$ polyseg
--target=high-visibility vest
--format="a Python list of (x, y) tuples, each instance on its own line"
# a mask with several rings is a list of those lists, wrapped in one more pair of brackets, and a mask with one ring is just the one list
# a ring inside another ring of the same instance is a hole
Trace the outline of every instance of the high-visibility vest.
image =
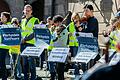
[(69, 26), (69, 32), (72, 33), (72, 36), (69, 36), (69, 46), (78, 46), (78, 42), (75, 35), (76, 30), (75, 29), (74, 22), (71, 22)]
[[(27, 19), (25, 18), (26, 19), (22, 19), (21, 23), (22, 33), (21, 32), (22, 38), (24, 38), (28, 36), (32, 33), (33, 33), (33, 30), (35, 22), (37, 19), (39, 22), (38, 18), (32, 17), (27, 23), (26, 25), (26, 23)], [(33, 44), (35, 43), (35, 38), (31, 39), (33, 40), (26, 41), (26, 43)]]
[(7, 22), (6, 25), (11, 25), (11, 22)]
[(50, 51), (55, 47), (53, 45), (54, 43), (52, 39), (50, 42), (50, 44), (47, 49), (49, 51)]
[(110, 40), (110, 47), (108, 48), (113, 49), (117, 49), (115, 48), (116, 42), (117, 41), (112, 40)]
[(112, 49), (116, 49), (116, 45), (118, 41), (120, 41), (119, 37), (120, 39), (120, 30), (116, 30), (116, 31), (111, 32), (110, 37), (110, 47), (108, 48)]
[(20, 45), (14, 45), (16, 46), (11, 46), (9, 50), (9, 53), (14, 54), (20, 54)]
[[(53, 40), (51, 38), (50, 44), (47, 49), (49, 51), (50, 51), (54, 48), (53, 44), (54, 44)], [(52, 36), (53, 32), (51, 31), (51, 27), (49, 30), (50, 30), (50, 33)]]
[[(62, 37), (64, 36), (64, 32), (68, 37), (67, 33), (68, 33), (67, 29), (65, 29), (60, 33), (59, 37), (60, 36), (55, 42), (53, 42), (53, 38), (51, 39), (50, 44), (48, 48), (48, 49), (50, 52), (53, 48), (58, 47), (69, 47), (67, 45), (67, 41), (66, 37)], [(50, 33), (54, 35), (56, 33), (52, 32)], [(56, 26), (56, 28), (57, 28), (57, 27)]]
[[(10, 49), (10, 46), (4, 45), (0, 45), (0, 48), (5, 49)], [(12, 22), (8, 22), (3, 25), (10, 25), (11, 23)], [(0, 37), (0, 41), (3, 41), (1, 39), (1, 35)]]

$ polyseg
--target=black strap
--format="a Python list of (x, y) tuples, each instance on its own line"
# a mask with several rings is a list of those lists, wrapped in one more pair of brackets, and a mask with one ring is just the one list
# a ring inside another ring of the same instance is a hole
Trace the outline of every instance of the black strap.
[(109, 63), (113, 57), (117, 52), (116, 51), (114, 52), (113, 53), (109, 58)]

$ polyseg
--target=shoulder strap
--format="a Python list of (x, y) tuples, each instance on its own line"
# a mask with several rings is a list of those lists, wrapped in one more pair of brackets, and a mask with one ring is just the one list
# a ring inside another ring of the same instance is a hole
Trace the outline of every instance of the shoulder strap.
[(113, 53), (109, 58), (109, 63), (113, 57), (117, 52), (116, 51), (114, 52)]

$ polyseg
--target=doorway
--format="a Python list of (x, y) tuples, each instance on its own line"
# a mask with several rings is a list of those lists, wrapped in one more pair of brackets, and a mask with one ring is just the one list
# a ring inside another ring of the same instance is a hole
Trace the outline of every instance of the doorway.
[(42, 21), (44, 17), (44, 0), (37, 0), (32, 3), (31, 2), (31, 6), (33, 7), (33, 16), (39, 18), (40, 21)]

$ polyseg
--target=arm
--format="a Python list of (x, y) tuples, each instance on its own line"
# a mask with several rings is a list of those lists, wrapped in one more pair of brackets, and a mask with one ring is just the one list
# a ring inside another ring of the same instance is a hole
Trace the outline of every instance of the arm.
[[(27, 36), (21, 41), (24, 43), (27, 41), (32, 40), (35, 36), (34, 37), (34, 32), (32, 33), (28, 36)], [(35, 23), (33, 24), (39, 24), (39, 19), (36, 19)]]
[(90, 27), (89, 32), (93, 33), (93, 36), (98, 38), (98, 31), (99, 33), (98, 23), (97, 19), (94, 19), (90, 21), (89, 26), (90, 26), (89, 29)]

